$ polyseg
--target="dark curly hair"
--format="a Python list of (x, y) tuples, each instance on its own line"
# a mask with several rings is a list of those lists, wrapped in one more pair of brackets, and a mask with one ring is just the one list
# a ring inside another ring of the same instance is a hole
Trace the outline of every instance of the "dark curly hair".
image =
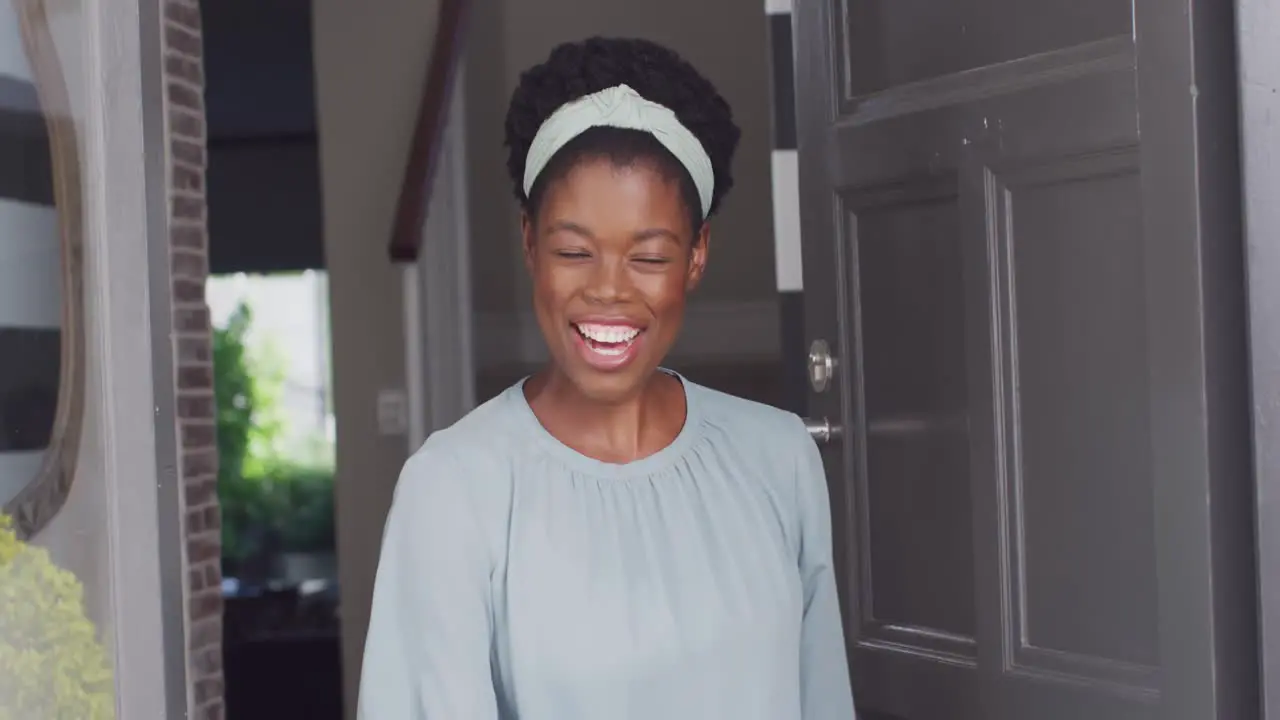
[(582, 159), (603, 157), (622, 167), (641, 160), (651, 162), (665, 177), (679, 181), (683, 199), (689, 208), (695, 233), (702, 226), (701, 202), (690, 175), (683, 165), (653, 136), (640, 131), (607, 127), (594, 127), (575, 138), (558, 151), (537, 178), (527, 197), (522, 189), (526, 158), (535, 134), (550, 115), (565, 104), (589, 94), (621, 84), (628, 85), (640, 95), (673, 111), (679, 121), (698, 139), (709, 156), (714, 174), (714, 187), (708, 216), (715, 212), (732, 185), (731, 162), (741, 134), (728, 104), (708, 80), (675, 52), (656, 43), (641, 39), (595, 37), (578, 42), (566, 43), (555, 48), (545, 62), (524, 72), (511, 99), (505, 123), (505, 144), (509, 148), (508, 169), (517, 199), (528, 214), (535, 215), (543, 193), (552, 180), (562, 178)]

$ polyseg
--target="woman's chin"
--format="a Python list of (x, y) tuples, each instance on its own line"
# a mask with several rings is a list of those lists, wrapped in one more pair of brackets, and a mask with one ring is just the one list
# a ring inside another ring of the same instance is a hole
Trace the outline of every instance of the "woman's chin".
[(650, 360), (646, 353), (634, 352), (621, 362), (610, 362), (611, 358), (601, 360), (585, 355), (579, 348), (574, 348), (568, 356), (558, 363), (560, 372), (582, 397), (596, 403), (609, 404), (620, 402), (636, 397), (643, 389), (657, 368), (657, 363)]

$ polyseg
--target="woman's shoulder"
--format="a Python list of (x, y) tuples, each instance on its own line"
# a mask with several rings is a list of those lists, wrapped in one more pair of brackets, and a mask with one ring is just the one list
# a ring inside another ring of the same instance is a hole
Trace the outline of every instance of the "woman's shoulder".
[(418, 452), (422, 454), (452, 457), (454, 461), (469, 465), (495, 459), (502, 452), (514, 450), (512, 440), (518, 420), (517, 409), (510, 396), (514, 389), (510, 388), (473, 409), (450, 426), (433, 431)]
[(483, 505), (503, 505), (509, 498), (510, 454), (516, 450), (512, 437), (504, 393), (477, 407), (450, 426), (432, 432), (421, 447), (406, 461), (396, 488), (397, 496), (445, 495), (466, 497)]
[(798, 546), (806, 506), (814, 492), (825, 492), (825, 480), (817, 447), (799, 415), (769, 405), (700, 386), (693, 386), (700, 404), (704, 422), (709, 428), (707, 442), (722, 446), (715, 456), (729, 459), (733, 471), (741, 477), (754, 478), (777, 506), (788, 541)]
[(798, 470), (808, 463), (816, 447), (801, 418), (795, 414), (766, 404), (693, 384), (701, 421), (705, 427), (706, 442), (721, 446), (721, 456), (733, 458), (757, 471), (759, 475), (780, 490), (792, 491)]
[(809, 439), (802, 419), (794, 413), (760, 402), (744, 398), (693, 383), (687, 383), (696, 396), (700, 412), (706, 422), (729, 431), (730, 436), (743, 438), (753, 443), (761, 443), (773, 449), (802, 450)]

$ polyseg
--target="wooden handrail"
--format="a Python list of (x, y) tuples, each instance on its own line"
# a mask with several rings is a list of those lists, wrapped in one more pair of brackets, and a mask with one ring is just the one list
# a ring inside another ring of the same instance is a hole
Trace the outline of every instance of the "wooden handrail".
[(456, 73), (464, 44), (465, 22), (471, 0), (440, 0), (437, 29), (429, 66), (425, 75), (416, 125), (398, 199), (389, 250), (392, 263), (408, 263), (416, 261), (422, 240), (422, 233), (441, 145), (447, 121)]

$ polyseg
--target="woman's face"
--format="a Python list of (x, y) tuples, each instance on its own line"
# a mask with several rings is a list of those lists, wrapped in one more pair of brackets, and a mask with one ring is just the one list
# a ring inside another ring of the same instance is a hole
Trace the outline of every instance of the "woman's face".
[(687, 293), (698, 284), (705, 267), (710, 236), (705, 222), (695, 237), (678, 185), (642, 161), (624, 168), (603, 159), (580, 162), (564, 177), (548, 184), (536, 220), (526, 216), (522, 224), (526, 262), (532, 277), (536, 315), (553, 359), (561, 372), (587, 397), (602, 402), (616, 402), (635, 395), (660, 364), (677, 337), (681, 325)]

